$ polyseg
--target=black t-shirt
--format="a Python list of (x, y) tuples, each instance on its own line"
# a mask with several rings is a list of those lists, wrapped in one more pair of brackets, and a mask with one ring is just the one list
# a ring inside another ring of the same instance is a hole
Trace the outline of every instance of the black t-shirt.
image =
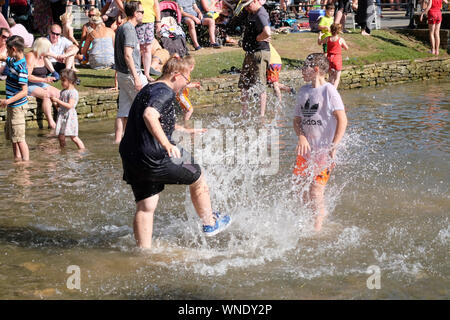
[(265, 41), (256, 41), (256, 37), (262, 32), (265, 26), (269, 26), (270, 22), (268, 14), (264, 7), (261, 7), (255, 14), (249, 13), (245, 24), (245, 28), (243, 40), (243, 49), (247, 52), (253, 53), (254, 52), (264, 50), (270, 51), (269, 43)]
[(144, 111), (148, 107), (154, 107), (160, 114), (160, 122), (163, 130), (170, 142), (174, 144), (171, 137), (175, 127), (176, 118), (175, 120), (174, 102), (175, 92), (163, 82), (148, 83), (137, 95), (131, 107), (124, 135), (121, 141), (119, 149), (121, 157), (130, 160), (144, 160), (148, 165), (156, 167), (161, 164), (168, 155), (165, 149), (159, 143), (155, 137), (151, 134), (146, 125), (143, 116)]

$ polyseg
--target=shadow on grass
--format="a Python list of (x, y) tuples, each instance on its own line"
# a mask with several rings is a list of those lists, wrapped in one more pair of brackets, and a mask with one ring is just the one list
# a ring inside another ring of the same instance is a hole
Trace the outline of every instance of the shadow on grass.
[(390, 43), (396, 46), (407, 47), (406, 45), (395, 39), (390, 39), (380, 35), (372, 35), (373, 38), (376, 38), (382, 40), (382, 41)]
[(282, 59), (283, 65), (287, 67), (288, 68), (297, 68), (297, 69), (302, 67), (304, 62), (303, 60), (293, 59), (289, 58), (285, 58), (283, 57)]
[(80, 78), (85, 78), (102, 79), (114, 79), (114, 75), (105, 75), (87, 74), (77, 74), (77, 77)]

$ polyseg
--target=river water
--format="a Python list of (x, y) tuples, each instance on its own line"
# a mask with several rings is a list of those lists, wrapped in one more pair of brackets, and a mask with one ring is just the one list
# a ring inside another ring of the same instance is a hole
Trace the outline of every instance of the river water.
[[(292, 128), (293, 98), (285, 98), (286, 106), (277, 115), (270, 111), (267, 123), (262, 124), (255, 118), (240, 120), (238, 105), (194, 111), (194, 119), (202, 121), (200, 125), (210, 129), (194, 153), (201, 160), (211, 191), (214, 208), (231, 215), (234, 221), (228, 230), (211, 239), (202, 237), (200, 222), (194, 212), (185, 186), (165, 186), (155, 217), (152, 249), (144, 252), (135, 248), (132, 225), (135, 206), (130, 188), (121, 180), (122, 170), (117, 146), (112, 144), (113, 120), (80, 123), (80, 136), (89, 150), (80, 154), (69, 141), (67, 151), (59, 151), (57, 139), (48, 138), (46, 130), (27, 130), (32, 161), (26, 165), (12, 164), (12, 149), (1, 134), (0, 142), (0, 299), (390, 299), (446, 299), (450, 298), (449, 285), (450, 199), (449, 192), (450, 170), (450, 110), (449, 81), (396, 85), (380, 88), (342, 91), (350, 124), (336, 160), (336, 165), (326, 190), (328, 215), (321, 233), (314, 233), (312, 213), (302, 202), (298, 185), (291, 182), (296, 138)], [(246, 148), (226, 148), (227, 153), (220, 153), (220, 144), (233, 134), (243, 137)], [(268, 144), (267, 162), (259, 161), (257, 148), (261, 143), (251, 138), (253, 133)], [(80, 288), (76, 286), (70, 266), (79, 270)], [(188, 137), (180, 137), (180, 142), (189, 147)]]

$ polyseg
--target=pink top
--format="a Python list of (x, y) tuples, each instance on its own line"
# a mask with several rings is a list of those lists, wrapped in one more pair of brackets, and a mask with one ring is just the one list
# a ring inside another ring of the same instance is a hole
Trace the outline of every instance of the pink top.
[(20, 36), (24, 39), (25, 47), (31, 47), (33, 43), (34, 38), (33, 34), (29, 33), (26, 29), (22, 24), (17, 24), (10, 28), (11, 34), (12, 35), (16, 35)]
[(432, 5), (429, 11), (440, 11), (442, 6), (442, 0), (432, 0)]

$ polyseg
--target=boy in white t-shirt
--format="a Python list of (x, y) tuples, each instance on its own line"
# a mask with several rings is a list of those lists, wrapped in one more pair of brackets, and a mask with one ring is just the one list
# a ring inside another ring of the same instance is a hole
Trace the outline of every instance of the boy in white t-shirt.
[(347, 118), (342, 100), (336, 88), (325, 80), (325, 76), (329, 68), (328, 58), (320, 52), (308, 55), (302, 68), (302, 75), (305, 82), (312, 82), (301, 87), (298, 93), (294, 115), (294, 129), (298, 137), (298, 143), (296, 148), (297, 158), (293, 174), (305, 178), (309, 175), (313, 179), (301, 179), (311, 184), (305, 200), (311, 204), (316, 216), (314, 227), (316, 231), (320, 231), (326, 214), (324, 195), (325, 187), (331, 172), (335, 165), (331, 162), (335, 156), (337, 147), (345, 132), (347, 125)]

